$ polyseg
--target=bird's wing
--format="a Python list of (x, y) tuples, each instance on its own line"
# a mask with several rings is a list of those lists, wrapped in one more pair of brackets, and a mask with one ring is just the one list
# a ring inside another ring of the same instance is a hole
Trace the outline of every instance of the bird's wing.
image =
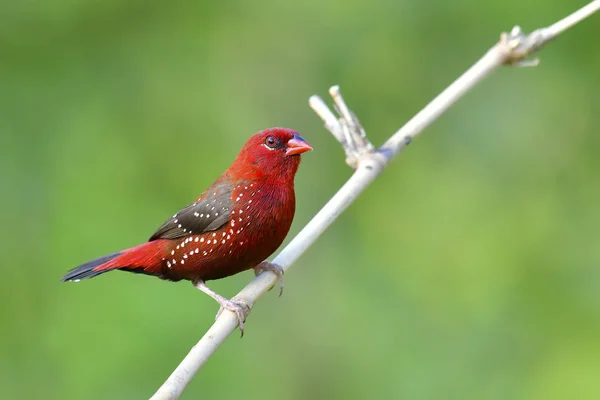
[(177, 213), (163, 224), (150, 238), (149, 241), (160, 239), (175, 239), (191, 235), (196, 235), (211, 231), (217, 230), (228, 222), (231, 212), (231, 195), (233, 188), (231, 184), (220, 183), (214, 185), (200, 196), (197, 200)]

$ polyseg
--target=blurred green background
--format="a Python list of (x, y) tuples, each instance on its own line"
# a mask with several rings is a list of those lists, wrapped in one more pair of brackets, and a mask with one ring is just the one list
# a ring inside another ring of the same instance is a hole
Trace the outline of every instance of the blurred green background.
[[(58, 283), (61, 274), (79, 263), (144, 241), (169, 216), (193, 199), (230, 164), (249, 134), (269, 126), (296, 128), (315, 148), (305, 158), (296, 179), (298, 207), (291, 235), (299, 231), (350, 175), (341, 148), (306, 104), (310, 94), (327, 95), (328, 86), (338, 83), (375, 144), (381, 143), (485, 52), (503, 31), (518, 23), (527, 31), (552, 23), (583, 5), (584, 1), (382, 1), (228, 2), (103, 0), (2, 2), (0, 12), (0, 164), (2, 223), (0, 385), (4, 399), (138, 399), (150, 397), (211, 324), (218, 305), (187, 283), (170, 284), (153, 278), (118, 272), (77, 284)], [(540, 53), (541, 66), (529, 69), (504, 68), (477, 87), (415, 141), (286, 274), (286, 293), (278, 300), (274, 291), (260, 301), (248, 321), (245, 338), (231, 337), (192, 382), (183, 398), (306, 399), (600, 399), (600, 50), (600, 14), (562, 35)], [(230, 297), (253, 277), (250, 272), (211, 284), (214, 289)]]

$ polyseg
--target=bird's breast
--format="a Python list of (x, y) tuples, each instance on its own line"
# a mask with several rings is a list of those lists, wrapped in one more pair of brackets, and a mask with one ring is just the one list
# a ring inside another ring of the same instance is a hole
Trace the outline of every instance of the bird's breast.
[(247, 259), (251, 262), (261, 262), (270, 255), (280, 246), (287, 234), (291, 225), (295, 210), (295, 200), (293, 187), (289, 188), (285, 185), (248, 183), (239, 185), (232, 191), (232, 205), (229, 233), (234, 232), (236, 237), (241, 238), (236, 246), (242, 259)]

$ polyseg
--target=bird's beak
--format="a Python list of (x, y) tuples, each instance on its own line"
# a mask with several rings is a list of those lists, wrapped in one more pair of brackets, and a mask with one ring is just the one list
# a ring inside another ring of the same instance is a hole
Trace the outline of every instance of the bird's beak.
[(294, 134), (293, 138), (287, 142), (287, 146), (286, 155), (295, 155), (303, 153), (307, 151), (312, 150), (312, 148), (299, 134)]

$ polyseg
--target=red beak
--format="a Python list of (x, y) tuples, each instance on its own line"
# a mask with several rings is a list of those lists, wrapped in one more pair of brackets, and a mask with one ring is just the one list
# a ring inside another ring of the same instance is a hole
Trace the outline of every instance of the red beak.
[(294, 134), (293, 138), (287, 142), (287, 146), (286, 155), (295, 155), (303, 153), (307, 151), (312, 150), (312, 148), (299, 134)]

